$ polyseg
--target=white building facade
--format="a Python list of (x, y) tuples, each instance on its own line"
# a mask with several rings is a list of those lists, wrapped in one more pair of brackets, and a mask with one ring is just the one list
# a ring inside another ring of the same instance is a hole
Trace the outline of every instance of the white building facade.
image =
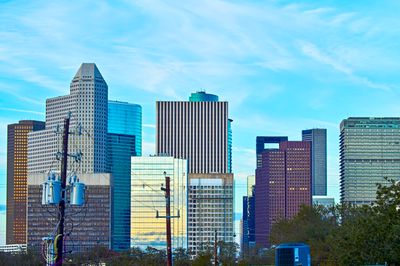
[[(107, 126), (108, 102), (108, 87), (100, 72), (94, 63), (83, 63), (80, 67), (70, 84), (70, 93), (69, 95), (52, 98), (46, 100), (46, 129), (39, 131), (29, 133), (28, 142), (28, 173), (37, 173), (46, 172), (53, 168), (58, 167), (55, 155), (61, 150), (61, 136), (64, 119), (70, 114), (71, 118), (70, 125), (70, 132), (82, 132), (82, 134), (71, 134), (69, 141), (69, 150), (71, 153), (80, 151), (83, 154), (79, 169), (80, 173), (106, 172), (106, 148)], [(74, 159), (69, 159), (71, 165)]]

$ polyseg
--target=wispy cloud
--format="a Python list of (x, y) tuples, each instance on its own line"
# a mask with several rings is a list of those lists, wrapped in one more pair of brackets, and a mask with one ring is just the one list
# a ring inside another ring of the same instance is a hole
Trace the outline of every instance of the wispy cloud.
[(320, 63), (327, 65), (331, 67), (335, 70), (344, 74), (351, 80), (355, 82), (366, 86), (370, 88), (384, 90), (388, 91), (394, 89), (394, 86), (390, 85), (377, 83), (372, 81), (366, 77), (359, 76), (353, 72), (355, 72), (352, 68), (345, 64), (339, 61), (329, 54), (320, 50), (317, 46), (309, 42), (299, 41), (298, 43), (301, 50), (305, 55)]
[(15, 112), (26, 113), (34, 114), (39, 115), (45, 115), (43, 114), (45, 113), (36, 111), (23, 109), (10, 108), (4, 107), (0, 107), (0, 110), (7, 111)]

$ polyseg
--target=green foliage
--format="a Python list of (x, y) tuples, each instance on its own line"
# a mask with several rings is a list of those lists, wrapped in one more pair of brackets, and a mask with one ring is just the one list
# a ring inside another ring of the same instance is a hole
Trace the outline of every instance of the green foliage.
[[(373, 265), (377, 264), (400, 265), (400, 183), (387, 179), (389, 185), (378, 185), (377, 200), (373, 205), (357, 206), (347, 204), (339, 205), (328, 209), (320, 206), (303, 206), (297, 216), (290, 220), (282, 220), (273, 225), (270, 241), (275, 245), (286, 242), (303, 242), (311, 246), (312, 265)], [(143, 265), (154, 266), (166, 265), (166, 251), (149, 247), (145, 250), (134, 248), (124, 252), (113, 252), (102, 246), (98, 246), (85, 253), (72, 254), (66, 255), (64, 265), (98, 265), (104, 262), (106, 265), (139, 266)], [(238, 245), (234, 243), (227, 243), (220, 241), (218, 245), (219, 254), (218, 258), (220, 266), (247, 265), (274, 265), (274, 249), (267, 250), (256, 247), (245, 250), (241, 255), (241, 260), (237, 262)], [(213, 246), (209, 243), (205, 243), (197, 257), (192, 260), (186, 249), (174, 249), (173, 257), (175, 266), (205, 266), (212, 265), (213, 259)], [(29, 250), (26, 254), (14, 254), (0, 253), (0, 265), (44, 265), (40, 255)]]
[(40, 253), (39, 255), (38, 253), (28, 248), (27, 253), (16, 254), (12, 254), (1, 252), (0, 253), (0, 265), (23, 266), (38, 266), (43, 265), (43, 261), (40, 257)]
[(275, 244), (286, 242), (302, 242), (310, 245), (313, 265), (358, 265), (379, 264), (400, 265), (400, 184), (388, 179), (389, 186), (378, 185), (376, 204), (371, 205), (357, 206), (345, 204), (326, 209), (319, 206), (306, 207), (304, 205), (298, 215), (291, 220), (281, 220), (272, 227), (271, 242)]

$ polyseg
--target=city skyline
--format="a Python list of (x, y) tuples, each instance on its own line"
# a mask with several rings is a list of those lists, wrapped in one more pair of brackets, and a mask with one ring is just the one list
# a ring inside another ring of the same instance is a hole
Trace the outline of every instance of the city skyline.
[[(76, 69), (83, 62), (96, 62), (109, 85), (109, 99), (131, 102), (143, 105), (143, 155), (155, 154), (155, 101), (160, 100), (186, 100), (190, 93), (203, 89), (230, 103), (230, 116), (233, 120), (233, 169), (237, 186), (235, 199), (236, 213), (240, 212), (242, 196), (246, 193), (246, 176), (255, 173), (255, 137), (261, 134), (287, 136), (291, 139), (299, 139), (303, 129), (320, 127), (328, 129), (328, 194), (339, 200), (339, 121), (351, 116), (384, 117), (400, 116), (397, 100), (400, 83), (395, 79), (400, 68), (396, 44), (399, 3), (394, 1), (374, 2), (355, 1), (351, 3), (324, 1), (312, 4), (300, 1), (296, 4), (290, 4), (286, 1), (262, 3), (207, 1), (199, 5), (195, 3), (173, 3), (169, 5), (159, 2), (131, 4), (123, 3), (89, 5), (85, 3), (69, 4), (6, 2), (0, 3), (0, 35), (4, 37), (0, 49), (0, 206), (6, 203), (6, 126), (27, 119), (44, 121), (45, 98), (68, 94), (68, 84)], [(5, 229), (4, 216), (0, 218), (0, 236)], [(81, 25), (86, 25), (92, 30), (83, 30)]]

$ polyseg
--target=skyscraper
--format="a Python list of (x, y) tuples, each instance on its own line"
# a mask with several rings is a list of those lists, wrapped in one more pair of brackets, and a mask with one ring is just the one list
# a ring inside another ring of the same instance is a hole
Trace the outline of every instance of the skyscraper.
[[(218, 101), (218, 96), (201, 92), (191, 93), (189, 101), (157, 101), (157, 135), (156, 152), (160, 155), (164, 154), (188, 160), (189, 168), (189, 222), (188, 226), (189, 242), (189, 249), (196, 253), (208, 243), (213, 236), (216, 229), (220, 240), (233, 241), (233, 190), (232, 159), (232, 130), (231, 126), (232, 120), (228, 118), (228, 103)], [(200, 199), (197, 195), (203, 195)]]
[(247, 195), (243, 197), (242, 230), (242, 245), (241, 247), (243, 253), (250, 247), (255, 245), (255, 175), (251, 175), (247, 177)]
[[(57, 212), (50, 215), (45, 209), (55, 208), (41, 205), (42, 188), (40, 184), (45, 181), (47, 173), (51, 170), (58, 171), (61, 163), (57, 160), (56, 154), (61, 150), (61, 134), (56, 134), (62, 132), (64, 119), (70, 114), (70, 124), (68, 150), (68, 154), (75, 154), (79, 151), (82, 155), (82, 161), (76, 162), (73, 157), (68, 156), (68, 175), (74, 173), (88, 186), (87, 195), (89, 201), (78, 218), (83, 220), (81, 227), (77, 228), (78, 221), (66, 221), (66, 228), (72, 226), (73, 231), (69, 237), (78, 245), (84, 248), (92, 247), (98, 244), (110, 247), (111, 239), (111, 190), (112, 186), (110, 174), (105, 174), (109, 169), (107, 162), (108, 95), (108, 89), (107, 85), (95, 64), (91, 63), (83, 63), (70, 83), (70, 95), (46, 99), (46, 129), (28, 133), (28, 179), (32, 186), (28, 191), (28, 208), (27, 223), (28, 245), (38, 246), (44, 237), (52, 233), (57, 223)], [(73, 207), (69, 207), (71, 211), (79, 211)], [(88, 212), (90, 216), (81, 216)], [(68, 225), (69, 222), (75, 225)]]
[(262, 153), (262, 166), (257, 168), (256, 173), (255, 205), (256, 211), (255, 220), (256, 240), (256, 244), (265, 247), (269, 247), (270, 243), (269, 238), (272, 226), (276, 221), (282, 218), (286, 219), (290, 219), (297, 214), (302, 204), (311, 205), (311, 147), (310, 142), (296, 141), (286, 141), (279, 144), (279, 149), (269, 149)]
[(316, 195), (325, 196), (327, 195), (327, 133), (326, 129), (310, 129), (302, 131), (302, 140), (311, 142), (312, 169), (312, 195)]
[[(85, 173), (106, 172), (107, 168), (106, 161), (106, 144), (108, 115), (108, 87), (100, 72), (94, 63), (83, 63), (72, 80), (70, 86), (70, 93), (69, 95), (46, 99), (46, 129), (29, 133), (28, 140), (28, 174), (33, 173), (46, 172), (56, 165), (55, 154), (61, 150), (61, 145), (60, 136), (55, 133), (58, 128), (63, 126), (63, 121), (70, 112), (71, 116), (70, 129), (77, 132), (82, 130), (83, 135), (75, 134), (71, 134), (69, 142), (69, 151), (74, 152), (81, 151), (83, 155), (78, 172)], [(74, 162), (71, 157), (69, 160), (70, 166)]]
[(157, 135), (156, 152), (161, 155), (164, 154), (179, 158), (184, 158), (189, 160), (189, 173), (231, 173), (231, 162), (232, 134), (230, 128), (231, 121), (228, 117), (228, 102), (223, 102), (219, 101), (217, 96), (201, 92), (191, 94), (190, 101), (158, 101), (156, 109), (157, 113)]
[(130, 135), (135, 136), (135, 156), (142, 156), (142, 107), (139, 105), (126, 102), (114, 101), (109, 100), (108, 103), (108, 132), (113, 134)]
[(257, 136), (256, 139), (256, 148), (257, 164), (257, 168), (261, 166), (262, 164), (262, 152), (269, 149), (275, 149), (279, 147), (279, 143), (284, 141), (288, 141), (288, 137), (286, 136)]
[(165, 216), (166, 202), (164, 193), (160, 188), (165, 185), (165, 176), (170, 176), (171, 201), (170, 205), (171, 209), (171, 215), (180, 217), (171, 219), (172, 245), (172, 249), (183, 248), (187, 249), (187, 199), (188, 189), (187, 182), (188, 178), (187, 173), (188, 167), (187, 160), (183, 159), (178, 159), (167, 156), (152, 156), (148, 157), (131, 157), (131, 221), (131, 246), (138, 247), (145, 249), (149, 246), (160, 249), (166, 249), (166, 218), (156, 218), (157, 211), (160, 216)]
[(385, 177), (399, 181), (400, 173), (400, 118), (394, 117), (384, 117), (380, 118), (374, 117), (351, 117), (342, 121), (340, 125), (340, 194), (342, 203), (368, 204), (376, 200), (377, 183), (386, 184)]
[(108, 132), (107, 136), (108, 158), (109, 170), (113, 177), (112, 204), (112, 230), (111, 245), (113, 250), (125, 250), (130, 248), (130, 201), (131, 193), (130, 189), (131, 185), (131, 156), (136, 156), (141, 153), (141, 149), (135, 146), (141, 145), (141, 106), (124, 102), (109, 101), (108, 108)]
[(27, 185), (28, 137), (28, 132), (44, 129), (45, 125), (44, 122), (28, 120), (23, 120), (15, 124), (8, 125), (7, 144), (7, 205), (6, 228), (6, 244), (26, 244), (26, 209)]

